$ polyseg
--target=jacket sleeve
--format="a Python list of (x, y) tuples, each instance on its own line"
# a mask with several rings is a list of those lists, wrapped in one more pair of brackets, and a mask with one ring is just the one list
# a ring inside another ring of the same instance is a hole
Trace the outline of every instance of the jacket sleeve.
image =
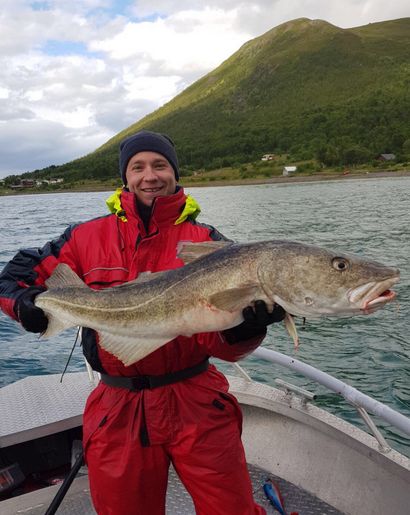
[(0, 275), (0, 309), (9, 316), (16, 320), (17, 318), (14, 308), (17, 300), (28, 286), (37, 285), (43, 285), (54, 269), (61, 262), (67, 263), (74, 271), (78, 273), (78, 262), (71, 241), (71, 236), (75, 226), (69, 226), (61, 236), (47, 243), (42, 248), (30, 248), (20, 250), (4, 268)]
[(234, 343), (229, 343), (224, 333), (225, 332), (205, 333), (201, 333), (198, 337), (202, 340), (201, 342), (207, 349), (209, 355), (226, 361), (233, 362), (241, 360), (254, 351), (262, 342), (266, 335), (266, 330), (264, 333), (253, 337), (248, 340)]

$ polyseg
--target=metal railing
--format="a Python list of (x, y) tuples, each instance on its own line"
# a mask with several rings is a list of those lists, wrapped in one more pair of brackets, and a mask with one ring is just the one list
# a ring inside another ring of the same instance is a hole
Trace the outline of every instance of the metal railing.
[[(396, 411), (382, 403), (372, 398), (340, 380), (292, 357), (263, 347), (259, 347), (250, 355), (277, 364), (299, 373), (323, 386), (341, 396), (350, 404), (354, 406), (378, 442), (381, 450), (386, 452), (391, 449), (367, 412), (379, 417), (406, 435), (410, 436), (410, 418)], [(291, 389), (295, 392), (303, 389), (281, 382), (281, 385), (286, 389)], [(247, 380), (252, 380), (248, 374), (239, 366), (241, 375)]]

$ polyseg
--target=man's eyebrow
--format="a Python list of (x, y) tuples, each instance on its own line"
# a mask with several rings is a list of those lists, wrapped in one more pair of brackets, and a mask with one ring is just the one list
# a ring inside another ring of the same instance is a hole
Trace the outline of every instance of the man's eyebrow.
[[(155, 158), (153, 161), (153, 163), (163, 162), (167, 163), (167, 159), (166, 158), (158, 157), (160, 158)], [(136, 164), (146, 163), (148, 161), (145, 159), (138, 159), (133, 162), (133, 165)]]

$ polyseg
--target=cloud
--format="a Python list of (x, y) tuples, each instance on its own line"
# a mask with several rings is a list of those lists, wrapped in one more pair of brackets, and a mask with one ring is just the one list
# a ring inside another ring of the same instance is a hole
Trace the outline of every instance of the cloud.
[(247, 2), (231, 0), (71, 0), (2, 0), (2, 15), (0, 19), (0, 128), (0, 176), (26, 171), (69, 161), (94, 150), (117, 133), (164, 104), (196, 80), (216, 67), (249, 40), (285, 21), (301, 17), (320, 18), (342, 27), (362, 25), (371, 22), (409, 16), (408, 0), (386, 3), (379, 0), (260, 0)]
[[(0, 32), (2, 36), (0, 40), (0, 55), (5, 56), (20, 55), (24, 52), (29, 52), (49, 39), (59, 40), (82, 41), (87, 39), (91, 27), (86, 17), (79, 13), (57, 5), (53, 9), (41, 10), (36, 10), (31, 7), (29, 2), (17, 1), (16, 3), (3, 0), (7, 5), (2, 7), (2, 15), (0, 19)], [(59, 2), (49, 2), (55, 4)]]
[(297, 18), (304, 17), (316, 19), (323, 19), (344, 28), (363, 25), (367, 23), (410, 16), (410, 9), (407, 0), (397, 0), (393, 2), (387, 2), (383, 0), (258, 0), (254, 1), (222, 0), (176, 0), (172, 1), (166, 0), (135, 0), (132, 12), (137, 16), (148, 16), (156, 14), (164, 16), (169, 16), (179, 11), (192, 10), (201, 11), (205, 8), (214, 9), (220, 9), (224, 11), (237, 10), (242, 29), (251, 26), (260, 34), (283, 22)]
[(135, 63), (134, 68), (136, 74), (143, 74), (148, 67), (172, 74), (181, 74), (194, 70), (200, 73), (204, 73), (219, 64), (225, 58), (238, 49), (241, 44), (252, 36), (248, 31), (231, 32), (232, 26), (235, 22), (236, 10), (226, 11), (219, 9), (206, 8), (200, 11), (191, 10), (180, 11), (165, 18), (158, 17), (154, 21), (134, 22), (130, 21), (125, 24), (122, 30), (112, 37), (91, 41), (90, 48), (98, 52), (104, 52), (108, 58), (118, 61), (130, 61)]
[(47, 121), (30, 119), (25, 121), (23, 135), (21, 131), (21, 124), (19, 120), (12, 120), (7, 123), (0, 123), (1, 161), (2, 168), (8, 173), (4, 175), (12, 175), (17, 168), (20, 172), (35, 170), (39, 166), (48, 166), (54, 164), (61, 164), (75, 157), (80, 157), (88, 153), (90, 148), (95, 148), (103, 141), (109, 137), (109, 133), (98, 133), (88, 128), (80, 130), (71, 130), (60, 123)]

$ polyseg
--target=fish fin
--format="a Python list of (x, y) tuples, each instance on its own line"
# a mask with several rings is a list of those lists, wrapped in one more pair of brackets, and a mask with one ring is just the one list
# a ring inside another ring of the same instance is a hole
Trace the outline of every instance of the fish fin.
[(99, 332), (99, 343), (103, 349), (117, 357), (126, 367), (142, 359), (172, 339), (173, 338), (161, 337), (155, 338), (151, 336), (141, 337), (137, 338), (133, 336), (127, 336), (103, 332)]
[(189, 242), (179, 241), (177, 248), (177, 257), (182, 260), (186, 264), (190, 263), (204, 256), (205, 256), (232, 244), (232, 242), (222, 241)]
[(287, 312), (284, 321), (285, 327), (288, 333), (291, 337), (293, 340), (295, 349), (298, 349), (299, 343), (299, 339), (296, 327), (293, 316), (288, 313)]
[(60, 263), (54, 270), (51, 276), (47, 279), (45, 283), (48, 289), (63, 287), (74, 287), (72, 286), (79, 287), (89, 288), (68, 265), (64, 263)]
[(41, 334), (42, 337), (47, 338), (51, 337), (59, 333), (68, 328), (75, 327), (75, 324), (69, 321), (65, 321), (65, 320), (55, 316), (53, 314), (46, 311), (46, 315), (48, 320), (47, 328), (45, 332)]
[(209, 299), (210, 304), (221, 310), (233, 312), (244, 307), (244, 302), (251, 302), (255, 297), (258, 287), (257, 285), (251, 284), (246, 286), (229, 289), (213, 294)]

